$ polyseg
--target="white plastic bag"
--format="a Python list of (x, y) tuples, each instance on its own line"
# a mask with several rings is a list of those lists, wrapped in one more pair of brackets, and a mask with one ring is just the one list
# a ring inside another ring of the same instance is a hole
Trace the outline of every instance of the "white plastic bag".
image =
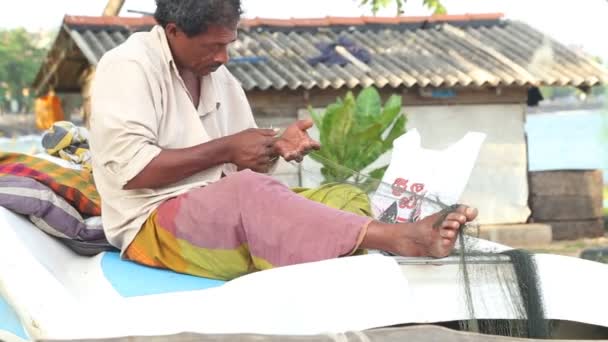
[(380, 218), (390, 211), (394, 212), (392, 217), (398, 222), (413, 222), (439, 211), (441, 207), (433, 204), (433, 200), (450, 205), (457, 203), (465, 188), (485, 137), (485, 133), (471, 132), (467, 133), (461, 140), (443, 150), (431, 150), (422, 148), (420, 134), (416, 129), (412, 129), (394, 141), (391, 161), (380, 186), (372, 196), (372, 205), (375, 217)]

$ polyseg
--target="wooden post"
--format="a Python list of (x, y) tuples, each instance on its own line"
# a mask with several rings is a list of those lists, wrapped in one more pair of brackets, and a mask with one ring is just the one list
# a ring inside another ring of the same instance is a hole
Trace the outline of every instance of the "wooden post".
[(125, 0), (108, 0), (108, 2), (104, 10), (102, 15), (105, 16), (118, 16), (122, 7), (124, 4)]
[[(79, 81), (82, 88), (83, 104), (83, 119), (85, 126), (89, 127), (90, 111), (90, 86), (91, 82), (94, 72), (94, 67), (91, 67), (83, 73)], [(126, 0), (108, 0), (108, 1), (104, 10), (101, 16), (118, 16)]]
[(81, 86), (82, 104), (83, 124), (88, 128), (90, 128), (91, 101), (91, 86), (95, 71), (95, 68), (91, 66), (85, 71), (84, 71), (79, 80), (79, 85)]

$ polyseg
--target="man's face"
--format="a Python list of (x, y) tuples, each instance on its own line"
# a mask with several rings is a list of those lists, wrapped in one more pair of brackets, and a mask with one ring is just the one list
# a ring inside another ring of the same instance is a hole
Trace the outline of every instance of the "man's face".
[(237, 39), (237, 31), (236, 27), (230, 28), (218, 25), (210, 25), (206, 32), (190, 37), (173, 25), (169, 24), (166, 30), (174, 59), (178, 67), (186, 69), (192, 72), (198, 76), (205, 76), (215, 71), (229, 60), (228, 51), (228, 46)]

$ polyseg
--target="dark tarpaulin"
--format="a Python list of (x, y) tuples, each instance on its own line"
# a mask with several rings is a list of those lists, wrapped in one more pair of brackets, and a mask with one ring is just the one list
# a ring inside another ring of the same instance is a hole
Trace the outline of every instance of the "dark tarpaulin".
[(336, 51), (336, 46), (342, 46), (351, 54), (363, 63), (369, 64), (372, 58), (370, 52), (365, 49), (360, 47), (351, 40), (345, 37), (340, 37), (335, 43), (325, 44), (318, 44), (316, 47), (322, 52), (319, 56), (308, 59), (308, 63), (314, 66), (320, 63), (327, 65), (336, 65), (345, 66), (351, 62)]

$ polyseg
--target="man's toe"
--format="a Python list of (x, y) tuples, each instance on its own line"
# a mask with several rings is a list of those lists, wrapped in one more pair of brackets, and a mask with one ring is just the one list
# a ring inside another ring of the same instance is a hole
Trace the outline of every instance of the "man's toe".
[(467, 207), (465, 211), (465, 216), (466, 216), (468, 221), (472, 221), (473, 220), (477, 217), (478, 213), (478, 210), (475, 208)]

